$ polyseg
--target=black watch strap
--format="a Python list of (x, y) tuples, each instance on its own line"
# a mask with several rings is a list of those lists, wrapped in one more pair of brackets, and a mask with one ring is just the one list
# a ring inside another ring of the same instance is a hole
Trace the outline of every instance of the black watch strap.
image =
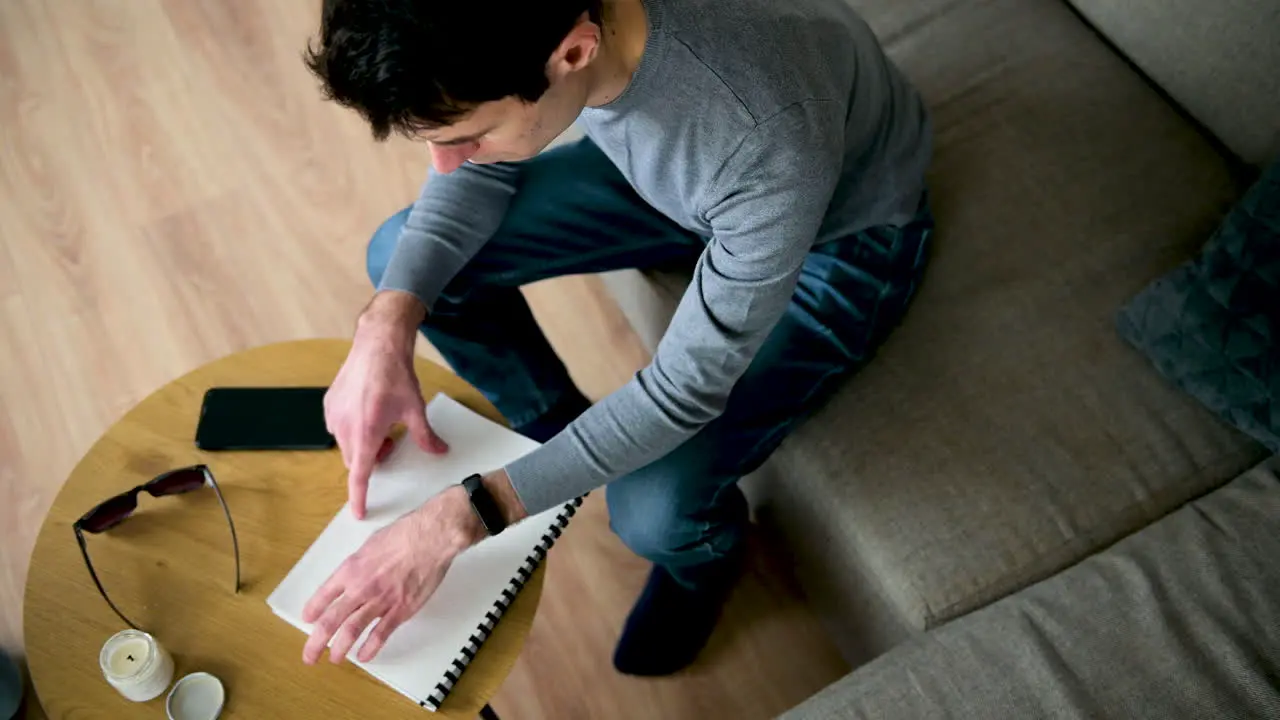
[(473, 509), (490, 537), (496, 535), (506, 528), (506, 522), (496, 501), (483, 484), (481, 475), (473, 474), (462, 481), (462, 485), (468, 494)]

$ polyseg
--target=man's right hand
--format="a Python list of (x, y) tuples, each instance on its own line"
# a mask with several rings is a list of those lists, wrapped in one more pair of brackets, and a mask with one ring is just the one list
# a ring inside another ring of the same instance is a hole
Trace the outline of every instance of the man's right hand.
[(389, 449), (391, 431), (397, 425), (403, 425), (423, 450), (432, 453), (445, 453), (449, 447), (430, 428), (425, 415), (425, 405), (413, 364), (413, 353), (417, 330), (425, 315), (425, 309), (413, 295), (395, 291), (383, 291), (376, 295), (359, 319), (351, 350), (324, 399), (326, 425), (336, 440), (348, 471), (349, 502), (355, 517), (364, 518), (368, 483), (373, 466)]

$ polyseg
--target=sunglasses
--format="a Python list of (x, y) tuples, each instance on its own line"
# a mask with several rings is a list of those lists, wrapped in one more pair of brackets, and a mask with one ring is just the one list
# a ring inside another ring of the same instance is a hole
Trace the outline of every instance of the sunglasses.
[(103, 598), (115, 613), (133, 629), (142, 630), (126, 617), (111, 600), (93, 568), (87, 549), (84, 533), (99, 534), (116, 526), (131, 516), (137, 508), (137, 498), (139, 493), (144, 491), (157, 498), (183, 494), (208, 486), (213, 489), (222, 507), (230, 528), (235, 558), (235, 592), (239, 593), (241, 585), (240, 576), (240, 559), (235, 529), (225, 500), (209, 468), (204, 465), (196, 465), (164, 473), (144, 484), (115, 496), (99, 504), (74, 523), (73, 528), (88, 571)]

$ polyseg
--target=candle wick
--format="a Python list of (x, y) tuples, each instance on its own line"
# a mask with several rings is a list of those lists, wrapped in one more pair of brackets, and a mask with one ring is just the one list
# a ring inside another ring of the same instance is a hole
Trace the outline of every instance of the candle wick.
[(134, 660), (134, 659), (132, 655), (128, 655), (127, 658), (129, 661), (133, 662)]

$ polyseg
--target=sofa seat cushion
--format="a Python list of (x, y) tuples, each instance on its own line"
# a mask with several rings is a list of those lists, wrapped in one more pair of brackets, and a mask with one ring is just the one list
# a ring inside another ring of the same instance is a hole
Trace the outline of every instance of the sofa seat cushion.
[(1280, 549), (1276, 520), (1280, 515), (1280, 458), (1274, 458), (1220, 489), (1053, 578), (911, 641), (837, 682), (783, 716), (788, 720), (826, 720), (860, 718), (972, 718), (984, 720), (1058, 718), (1280, 718)]
[(1059, 0), (859, 0), (855, 3), (923, 94), (933, 114), (937, 146), (930, 182), (938, 225), (933, 257), (916, 302), (878, 357), (786, 442), (748, 487), (762, 520), (782, 530), (803, 583), (852, 663), (877, 654), (913, 633), (940, 624), (1050, 575), (1233, 477), (1265, 456), (1263, 449), (1167, 382), (1115, 331), (1115, 313), (1143, 287), (1196, 253), (1249, 180), (1231, 177), (1228, 160)]

